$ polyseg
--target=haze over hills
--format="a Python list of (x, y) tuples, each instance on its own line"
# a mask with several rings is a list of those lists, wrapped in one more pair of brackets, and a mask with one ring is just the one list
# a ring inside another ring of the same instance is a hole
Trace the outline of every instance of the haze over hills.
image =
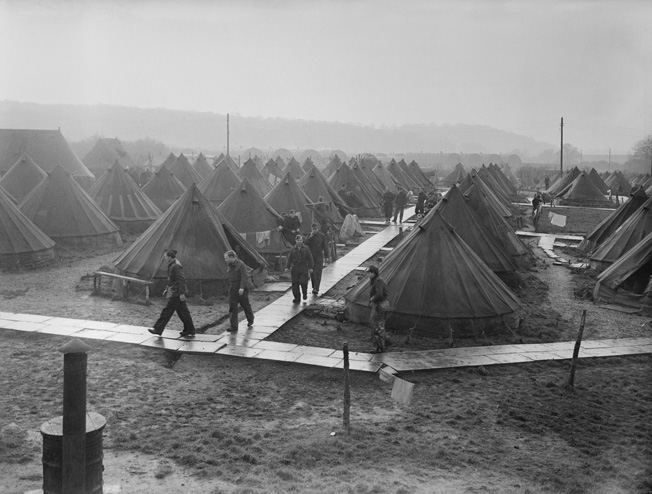
[[(528, 137), (482, 125), (416, 124), (393, 127), (371, 127), (357, 124), (274, 118), (250, 117), (230, 114), (230, 146), (234, 150), (256, 147), (264, 150), (282, 148), (293, 149), (342, 149), (351, 153), (368, 152), (400, 153), (411, 152), (516, 153), (522, 157), (535, 155), (554, 146)], [(48, 129), (59, 128), (68, 141), (77, 141), (96, 135), (119, 138), (123, 140), (136, 140), (148, 137), (175, 147), (202, 150), (223, 149), (226, 145), (226, 114), (160, 109), (145, 109), (117, 106), (95, 105), (49, 105), (0, 100), (0, 128), (37, 128)]]

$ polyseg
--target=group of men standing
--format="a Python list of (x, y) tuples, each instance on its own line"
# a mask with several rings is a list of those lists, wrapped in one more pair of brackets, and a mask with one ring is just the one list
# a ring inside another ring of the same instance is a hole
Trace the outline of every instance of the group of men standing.
[(389, 223), (393, 212), (393, 219), (390, 221), (397, 222), (397, 218), (402, 224), (405, 206), (407, 205), (407, 193), (401, 185), (397, 185), (397, 192), (395, 195), (387, 186), (382, 198), (385, 218), (387, 223)]
[(326, 237), (320, 230), (320, 225), (316, 222), (311, 225), (311, 232), (306, 239), (300, 234), (295, 237), (295, 244), (289, 252), (285, 270), (290, 272), (293, 297), (293, 303), (299, 303), (301, 299), (306, 300), (308, 289), (308, 280), (311, 280), (312, 290), (312, 294), (318, 295), (322, 276), (324, 261), (329, 261), (330, 259), (328, 244)]

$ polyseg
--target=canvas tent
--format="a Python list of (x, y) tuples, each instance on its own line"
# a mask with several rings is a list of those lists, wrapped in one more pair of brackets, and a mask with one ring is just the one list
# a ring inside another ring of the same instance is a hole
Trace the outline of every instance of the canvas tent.
[(229, 155), (225, 155), (215, 166), (219, 166), (220, 164), (224, 162), (230, 168), (233, 173), (237, 175), (238, 171), (240, 167), (238, 163)]
[(54, 261), (54, 253), (53, 248), (55, 243), (21, 212), (9, 199), (0, 186), (0, 271), (7, 271), (34, 268), (46, 265)]
[(399, 191), (396, 186), (397, 184), (393, 177), (387, 172), (385, 168), (380, 161), (371, 171), (377, 176), (379, 180), (384, 186), (383, 191), (384, 192), (386, 188), (393, 193), (395, 194)]
[[(544, 191), (557, 181), (561, 175), (559, 171), (555, 172), (550, 172), (543, 177), (536, 185), (536, 188), (541, 190)], [(548, 187), (546, 187), (546, 178), (549, 178)]]
[(229, 283), (226, 263), (222, 257), (227, 250), (236, 250), (241, 260), (251, 268), (262, 271), (266, 265), (264, 260), (240, 235), (193, 184), (163, 215), (114, 261), (116, 267), (121, 274), (147, 280), (153, 281), (152, 292), (157, 294), (161, 292), (167, 283), (167, 266), (162, 257), (163, 249), (174, 249), (178, 252), (177, 256), (184, 268), (186, 283), (191, 294), (203, 296), (222, 295), (228, 292)]
[(78, 183), (67, 174), (62, 167), (57, 166), (42, 182), (25, 197), (19, 208), (33, 223), (58, 244), (81, 246), (104, 244), (122, 244), (118, 226), (110, 220), (100, 208), (81, 187)]
[(151, 179), (147, 184), (145, 184), (142, 190), (160, 210), (162, 213), (166, 210), (185, 192), (186, 187), (174, 177), (167, 167), (162, 167)]
[(20, 201), (44, 179), (47, 175), (27, 154), (23, 154), (19, 159), (0, 180), (0, 184), (11, 196)]
[(483, 224), (481, 218), (467, 205), (466, 200), (454, 184), (428, 215), (438, 211), (442, 216), (455, 230), (465, 242), (493, 272), (500, 275), (516, 271), (516, 266), (508, 255), (504, 252), (503, 248)]
[(298, 161), (293, 157), (292, 157), (284, 170), (283, 169), (284, 173), (290, 173), (295, 180), (299, 180), (305, 173)]
[(270, 159), (265, 165), (261, 171), (262, 174), (269, 184), (273, 186), (284, 176), (281, 170), (277, 164), (275, 160)]
[(580, 171), (576, 166), (563, 175), (553, 183), (552, 183), (548, 189), (543, 192), (547, 194), (552, 197), (555, 197), (571, 183), (580, 175)]
[(652, 233), (650, 233), (619, 259), (600, 274), (597, 279), (593, 294), (595, 302), (615, 303), (640, 309), (648, 313), (652, 308), (651, 292), (652, 288)]
[(114, 164), (93, 186), (89, 192), (90, 196), (106, 215), (124, 231), (135, 232), (142, 232), (147, 228), (161, 215), (161, 211), (153, 202), (137, 185), (116, 159)]
[(165, 167), (165, 168), (170, 169), (175, 163), (178, 157), (171, 152), (162, 163), (158, 166), (158, 170), (160, 170)]
[(605, 184), (609, 187), (613, 195), (626, 196), (631, 193), (631, 186), (627, 180), (624, 176), (620, 171), (615, 171), (605, 180)]
[(216, 167), (225, 157), (224, 153), (219, 153), (221, 154), (214, 158), (213, 163), (212, 162), (213, 167)]
[(313, 160), (309, 157), (306, 157), (303, 164), (301, 166), (304, 172), (307, 172), (314, 164)]
[(489, 198), (488, 204), (499, 214), (504, 218), (508, 218), (512, 216), (512, 212), (496, 194), (491, 187), (490, 188), (473, 168), (459, 184), (460, 191), (464, 193), (473, 185), (482, 190), (483, 194)]
[(466, 177), (467, 173), (463, 165), (459, 161), (453, 170), (441, 181), (445, 185), (450, 186), (458, 183)]
[(373, 185), (376, 190), (378, 190), (381, 197), (385, 190), (385, 184), (381, 181), (380, 177), (373, 172), (373, 168), (377, 165), (376, 161), (369, 158), (362, 158), (358, 164), (359, 169), (363, 172), (369, 182)]
[(514, 261), (517, 265), (521, 266), (526, 264), (527, 255), (529, 251), (525, 245), (516, 235), (513, 229), (505, 219), (493, 205), (494, 199), (485, 194), (484, 190), (475, 182), (467, 176), (462, 183), (468, 180), (471, 182), (469, 187), (464, 191), (460, 184), (459, 189), (468, 201), (467, 203), (478, 215), (482, 220), (483, 225), (491, 232), (496, 240), (502, 245), (504, 252), (511, 256)]
[[(517, 190), (521, 183), (512, 170), (511, 165), (506, 163), (502, 169), (495, 163), (494, 168), (501, 172), (514, 187)], [(517, 158), (519, 156), (513, 155)], [(520, 158), (518, 160), (520, 163)]]
[(278, 225), (282, 218), (260, 195), (254, 186), (245, 178), (239, 188), (233, 191), (231, 195), (216, 208), (246, 240), (255, 250), (264, 255), (276, 256), (288, 252), (292, 246), (287, 242), (282, 234), (278, 229)]
[[(306, 160), (310, 160), (310, 163), (316, 165), (320, 163), (322, 158), (320, 154), (317, 150), (311, 149), (305, 149), (299, 157), (299, 161), (304, 161), (304, 165)], [(307, 171), (305, 165), (303, 170)]]
[[(419, 332), (433, 336), (463, 337), (505, 332), (512, 318), (521, 306), (517, 298), (460, 237), (436, 210), (424, 218), (383, 261), (379, 266), (380, 276), (387, 284), (390, 304), (386, 327), (390, 329)], [(369, 276), (365, 278), (345, 294), (351, 320), (358, 322), (367, 322), (369, 310)]]
[(382, 197), (384, 189), (378, 183), (375, 175), (372, 181), (365, 173), (363, 169), (357, 162), (353, 162), (349, 167), (351, 171), (356, 177), (359, 183), (365, 187), (367, 191), (373, 198), (377, 198), (378, 202)]
[(301, 232), (307, 233), (311, 230), (310, 226), (313, 221), (313, 215), (312, 211), (307, 205), (313, 203), (299, 186), (293, 177), (287, 172), (285, 176), (263, 199), (279, 214), (286, 213), (294, 209), (301, 223)]
[(602, 195), (608, 194), (609, 187), (605, 183), (598, 173), (595, 168), (591, 168), (589, 175), (593, 182), (599, 189)]
[[(499, 182), (489, 170), (484, 165), (476, 172), (482, 179), (483, 183), (487, 185), (499, 200), (506, 208), (509, 208), (511, 204), (510, 194), (503, 184)], [(472, 170), (472, 174), (476, 171)]]
[(202, 179), (210, 174), (214, 167), (211, 165), (203, 154), (204, 153), (200, 153), (195, 161), (192, 166), (198, 173)]
[[(507, 194), (510, 201), (515, 200), (518, 193), (518, 188), (505, 174), (501, 168), (497, 165), (490, 164), (487, 168), (489, 172), (503, 188)], [(509, 171), (509, 168), (506, 169)]]
[(609, 207), (613, 205), (600, 191), (593, 181), (586, 172), (581, 172), (574, 180), (563, 189), (556, 196), (559, 200), (559, 205), (566, 205), (590, 207)]
[(652, 231), (652, 198), (650, 198), (627, 219), (614, 233), (592, 252), (590, 256), (590, 266), (598, 271), (602, 271), (615, 262), (639, 242)]
[(59, 130), (0, 129), (0, 176), (9, 170), (23, 154), (28, 154), (45, 172), (49, 172), (58, 166), (73, 176), (86, 189), (90, 188), (95, 179), (95, 177), (74, 153)]
[[(346, 204), (354, 210), (358, 216), (365, 217), (381, 217), (380, 205), (380, 198), (367, 190), (366, 186), (362, 184), (349, 168), (347, 164), (343, 163), (333, 174), (328, 181), (329, 185), (345, 200)], [(341, 194), (343, 189), (348, 197)]]
[(226, 199), (236, 188), (238, 188), (241, 182), (225, 161), (222, 161), (198, 186), (203, 195), (211, 201), (216, 206)]
[(285, 174), (284, 170), (287, 166), (287, 162), (284, 159), (284, 158), (279, 155), (274, 158), (274, 160), (279, 168), (283, 173), (283, 177)]
[(170, 172), (187, 188), (193, 183), (198, 184), (202, 181), (202, 177), (200, 175), (192, 166), (183, 153), (178, 157), (173, 165), (169, 167)]
[(313, 203), (325, 202), (329, 206), (324, 210), (329, 219), (334, 223), (341, 223), (346, 215), (354, 211), (346, 205), (344, 201), (334, 189), (329, 185), (327, 180), (321, 172), (314, 165), (307, 170), (305, 174), (298, 183), (301, 188)]
[(423, 185), (417, 177), (413, 175), (412, 171), (404, 159), (401, 159), (398, 163), (399, 166), (404, 173), (406, 177), (410, 179), (414, 186), (413, 191), (415, 188), (419, 188), (423, 186)]
[(339, 156), (336, 153), (330, 160), (323, 172), (323, 174), (328, 180), (343, 163)]
[(628, 201), (622, 203), (619, 208), (614, 211), (594, 228), (582, 241), (578, 246), (578, 249), (586, 253), (590, 252), (612, 235), (628, 218), (646, 202), (648, 198), (646, 194), (642, 189), (638, 188), (633, 192)]
[(238, 172), (238, 175), (241, 180), (247, 179), (250, 185), (254, 187), (260, 196), (263, 197), (273, 188), (263, 176), (252, 159), (248, 159), (243, 165)]
[(413, 182), (405, 173), (394, 159), (391, 159), (386, 168), (387, 172), (394, 178), (397, 183), (401, 185), (407, 190), (413, 190), (416, 186)]
[(112, 167), (114, 162), (117, 160), (123, 169), (135, 169), (139, 167), (124, 148), (118, 137), (114, 138), (99, 138), (93, 147), (82, 160), (85, 166), (97, 177), (101, 176), (105, 171)]
[(415, 160), (412, 160), (409, 165), (408, 165), (413, 174), (425, 188), (432, 184), (423, 171)]

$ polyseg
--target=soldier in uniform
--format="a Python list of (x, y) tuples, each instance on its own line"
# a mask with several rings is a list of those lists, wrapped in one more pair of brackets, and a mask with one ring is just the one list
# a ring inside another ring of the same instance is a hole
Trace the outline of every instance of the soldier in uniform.
[(385, 219), (386, 217), (386, 223), (389, 223), (392, 216), (394, 200), (395, 200), (395, 194), (390, 191), (389, 187), (386, 187), (384, 193), (382, 197), (384, 209)]
[(314, 268), (311, 277), (312, 292), (315, 296), (319, 293), (324, 261), (329, 259), (329, 251), (326, 236), (321, 232), (319, 223), (314, 222), (311, 227), (311, 233), (305, 241), (305, 244), (309, 249), (313, 258)]
[(153, 328), (148, 330), (152, 334), (160, 336), (175, 311), (183, 323), (184, 328), (180, 335), (187, 337), (195, 337), (195, 329), (192, 318), (187, 307), (186, 300), (187, 289), (181, 263), (176, 259), (177, 251), (173, 249), (169, 249), (164, 253), (164, 258), (167, 263), (168, 281), (165, 291), (163, 292), (167, 302)]
[(293, 303), (299, 303), (301, 299), (301, 295), (303, 292), (303, 300), (307, 300), (307, 287), (309, 278), (314, 268), (314, 261), (309, 248), (304, 245), (304, 240), (302, 235), (297, 235), (295, 239), (295, 244), (290, 251), (287, 258), (286, 271), (290, 271), (291, 275), (292, 288), (292, 292), (294, 296)]
[(238, 304), (242, 307), (248, 322), (248, 326), (253, 326), (254, 316), (248, 296), (250, 287), (248, 275), (245, 265), (237, 256), (235, 251), (231, 250), (225, 252), (224, 259), (228, 266), (228, 271), (230, 283), (229, 298), (230, 327), (228, 331), (235, 332), (238, 330)]
[(403, 220), (404, 209), (407, 203), (407, 194), (405, 190), (404, 190), (402, 186), (398, 185), (398, 193), (396, 197), (395, 210), (393, 218), (393, 222), (396, 223), (398, 219), (401, 224)]

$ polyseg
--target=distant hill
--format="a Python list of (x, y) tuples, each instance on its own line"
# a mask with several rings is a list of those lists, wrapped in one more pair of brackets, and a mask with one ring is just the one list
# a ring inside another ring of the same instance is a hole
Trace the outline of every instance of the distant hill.
[[(369, 152), (396, 153), (417, 152), (510, 153), (517, 152), (534, 155), (554, 146), (528, 137), (486, 126), (458, 124), (454, 125), (416, 124), (391, 127), (375, 127), (346, 123), (274, 118), (246, 117), (230, 114), (230, 141), (233, 154), (252, 146), (265, 150), (286, 149), (342, 149), (350, 153)], [(0, 100), (0, 128), (60, 129), (68, 141), (79, 141), (91, 136), (116, 137), (124, 141), (134, 141), (145, 138), (159, 140), (173, 147), (200, 150), (220, 150), (226, 147), (226, 115), (214, 113), (98, 105), (48, 105)]]

